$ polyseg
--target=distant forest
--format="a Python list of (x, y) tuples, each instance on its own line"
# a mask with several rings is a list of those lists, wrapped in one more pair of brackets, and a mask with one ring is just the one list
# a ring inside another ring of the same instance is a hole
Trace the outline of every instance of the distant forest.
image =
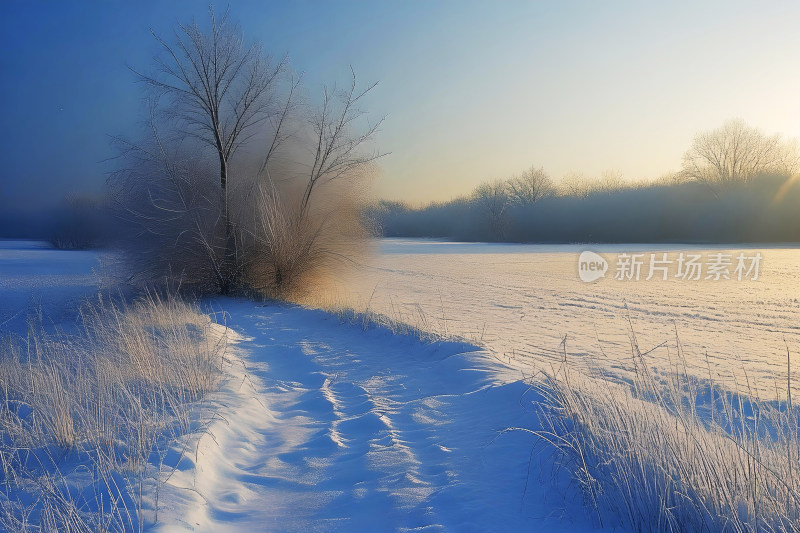
[(382, 235), (388, 237), (422, 237), (445, 238), (461, 241), (554, 243), (588, 242), (597, 243), (645, 242), (720, 243), (753, 242), (800, 242), (800, 184), (797, 179), (791, 187), (785, 188), (786, 178), (781, 176), (763, 176), (749, 183), (726, 187), (718, 192), (701, 183), (654, 184), (645, 186), (593, 191), (584, 196), (567, 195), (546, 197), (533, 204), (509, 204), (499, 212), (492, 212), (481, 197), (467, 197), (414, 209), (397, 202), (381, 202), (370, 209), (370, 216), (376, 221)]
[(737, 119), (713, 131), (698, 134), (684, 157), (682, 170), (651, 182), (630, 183), (612, 170), (596, 179), (571, 174), (556, 185), (544, 169), (533, 167), (517, 176), (481, 184), (469, 195), (416, 208), (400, 202), (381, 201), (369, 207), (369, 214), (382, 236), (446, 238), (461, 241), (557, 243), (683, 242), (712, 243), (761, 242), (800, 242), (800, 161), (796, 142), (785, 142), (778, 136), (767, 136)]

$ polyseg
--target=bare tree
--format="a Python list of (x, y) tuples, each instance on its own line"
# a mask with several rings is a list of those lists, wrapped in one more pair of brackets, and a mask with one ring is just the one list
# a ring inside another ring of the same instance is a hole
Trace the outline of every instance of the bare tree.
[[(285, 182), (277, 183), (271, 179), (259, 183), (255, 196), (257, 202), (253, 210), (257, 218), (244, 226), (250, 226), (245, 242), (246, 253), (242, 266), (251, 287), (278, 297), (306, 292), (303, 281), (334, 268), (332, 263), (350, 260), (365, 247), (364, 239), (369, 235), (359, 203), (363, 196), (363, 190), (355, 190), (353, 186), (364, 177), (364, 170), (383, 154), (378, 152), (366, 153), (363, 147), (375, 134), (383, 120), (364, 126), (358, 132), (356, 123), (364, 114), (357, 105), (378, 83), (359, 91), (355, 73), (351, 67), (351, 81), (348, 89), (343, 91), (324, 87), (320, 108), (307, 119), (313, 159), (300, 166), (308, 170), (295, 180), (301, 187), (296, 191)], [(267, 168), (269, 153), (262, 168)]]
[(523, 172), (520, 176), (510, 179), (508, 183), (508, 192), (511, 202), (520, 205), (532, 205), (544, 198), (553, 194), (555, 189), (552, 180), (542, 167), (537, 168), (533, 166), (531, 168)]
[[(151, 138), (137, 144), (119, 139), (126, 165), (116, 174), (116, 189), (123, 215), (133, 224), (136, 238), (130, 239), (139, 277), (150, 281), (176, 277), (204, 292), (227, 292), (242, 287), (285, 296), (287, 286), (295, 287), (333, 257), (349, 256), (340, 251), (345, 243), (362, 238), (354, 202), (361, 197), (345, 185), (336, 189), (326, 185), (346, 182), (383, 154), (364, 154), (364, 145), (372, 138), (382, 121), (363, 126), (359, 104), (376, 84), (359, 91), (354, 70), (348, 91), (325, 90), (318, 113), (306, 113), (295, 102), (300, 80), (283, 75), (289, 70), (286, 58), (273, 64), (256, 43), (246, 47), (238, 28), (229, 21), (228, 12), (218, 21), (211, 9), (209, 30), (201, 30), (196, 23), (178, 26), (170, 43), (154, 34), (163, 49), (163, 57), (156, 59), (157, 73), (150, 75), (135, 71), (141, 81), (169, 100), (167, 107), (151, 104)], [(264, 143), (260, 159), (249, 146), (246, 164), (230, 164), (238, 149), (255, 140)], [(291, 144), (286, 151), (295, 159), (275, 168), (274, 157), (284, 143)], [(161, 131), (172, 129), (197, 143), (176, 143)], [(202, 156), (208, 147), (218, 165), (218, 183), (212, 178), (216, 163)], [(315, 193), (324, 188), (324, 199)]]
[(592, 190), (592, 185), (590, 180), (583, 174), (574, 172), (566, 175), (564, 177), (561, 181), (559, 188), (559, 194), (563, 196), (571, 196), (579, 198), (584, 198), (588, 197)]
[(234, 154), (252, 135), (256, 128), (270, 118), (281, 113), (287, 106), (276, 106), (277, 86), (281, 75), (286, 69), (286, 59), (273, 63), (262, 51), (258, 44), (245, 45), (239, 29), (231, 22), (227, 11), (218, 22), (212, 7), (210, 13), (211, 30), (205, 32), (194, 22), (189, 25), (178, 24), (172, 43), (151, 32), (164, 51), (164, 55), (155, 59), (157, 66), (156, 72), (150, 76), (132, 69), (140, 80), (170, 98), (171, 108), (167, 114), (178, 121), (184, 133), (213, 148), (219, 161), (220, 186), (223, 193), (225, 209), (223, 215), (227, 220), (229, 163)]
[(507, 224), (507, 212), (510, 202), (508, 183), (502, 180), (494, 180), (496, 181), (481, 183), (473, 192), (473, 198), (489, 222), (492, 236), (496, 238), (500, 238), (504, 235)]
[(619, 191), (625, 188), (627, 184), (624, 179), (622, 173), (617, 170), (610, 169), (602, 172), (598, 180), (593, 185), (593, 190), (606, 193)]
[(796, 146), (783, 142), (779, 135), (768, 137), (759, 130), (749, 126), (741, 120), (731, 120), (718, 129), (698, 134), (683, 159), (683, 175), (687, 178), (715, 185), (747, 182), (759, 174), (774, 173), (793, 173), (797, 171), (799, 158)]
[[(351, 67), (352, 80), (349, 89), (337, 95), (335, 90), (331, 93), (326, 86), (323, 92), (323, 100), (321, 108), (312, 120), (312, 124), (316, 145), (315, 156), (303, 195), (301, 206), (301, 215), (307, 213), (311, 196), (315, 187), (342, 177), (355, 170), (361, 168), (385, 154), (376, 153), (368, 154), (361, 153), (360, 149), (375, 133), (383, 121), (382, 119), (367, 127), (361, 134), (351, 135), (353, 123), (364, 113), (357, 107), (360, 100), (378, 84), (374, 83), (362, 91), (357, 90), (357, 81), (355, 73)], [(335, 99), (339, 100), (340, 106), (336, 106)]]

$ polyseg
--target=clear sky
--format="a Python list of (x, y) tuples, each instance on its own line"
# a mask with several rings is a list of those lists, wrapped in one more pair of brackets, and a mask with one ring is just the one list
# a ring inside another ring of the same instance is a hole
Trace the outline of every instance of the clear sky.
[[(288, 52), (295, 70), (304, 72), (308, 93), (315, 94), (323, 83), (346, 79), (351, 64), (363, 82), (380, 81), (366, 107), (376, 116), (387, 115), (376, 145), (391, 154), (383, 159), (375, 191), (382, 197), (418, 202), (445, 199), (467, 192), (481, 181), (509, 176), (533, 164), (544, 166), (556, 180), (573, 171), (592, 176), (613, 168), (629, 179), (649, 179), (679, 168), (682, 155), (696, 132), (717, 127), (736, 116), (768, 133), (800, 138), (800, 2), (781, 2), (443, 2), (401, 1), (278, 2), (233, 0), (230, 11), (247, 38), (259, 40), (276, 56)], [(0, 168), (0, 209), (32, 209), (74, 190), (98, 190), (111, 166), (99, 162), (112, 155), (107, 135), (131, 132), (142, 115), (142, 90), (125, 64), (147, 69), (157, 49), (148, 29), (167, 34), (176, 22), (206, 17), (208, 2), (48, 2), (5, 0), (0, 3), (0, 85), (3, 164)]]

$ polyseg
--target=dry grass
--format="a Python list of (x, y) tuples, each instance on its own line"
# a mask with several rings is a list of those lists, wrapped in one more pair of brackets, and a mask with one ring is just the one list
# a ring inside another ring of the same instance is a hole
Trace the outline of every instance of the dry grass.
[(373, 307), (374, 292), (367, 301), (355, 302), (344, 294), (329, 289), (320, 291), (298, 301), (303, 306), (322, 310), (335, 316), (343, 323), (361, 326), (364, 331), (375, 328), (386, 330), (394, 335), (410, 336), (424, 343), (443, 342), (461, 342), (481, 346), (481, 340), (478, 335), (469, 338), (456, 335), (448, 328), (448, 317), (443, 303), (440, 314), (433, 315), (425, 312), (421, 305), (400, 305), (391, 300), (388, 312), (377, 312)]
[(582, 488), (584, 499), (606, 526), (618, 522), (637, 531), (729, 531), (733, 532), (778, 531), (800, 532), (800, 410), (792, 401), (790, 389), (780, 390), (781, 397), (773, 401), (760, 400), (749, 385), (732, 392), (717, 385), (710, 374), (708, 381), (688, 376), (680, 349), (667, 381), (655, 378), (632, 333), (632, 353), (636, 376), (632, 384), (615, 383), (608, 379), (583, 374), (566, 362), (541, 376), (533, 385), (545, 400), (537, 406), (539, 426), (533, 433), (555, 450), (558, 464), (570, 468)]
[(246, 288), (268, 298), (301, 301), (320, 291), (343, 270), (355, 265), (371, 250), (370, 233), (362, 217), (360, 187), (364, 185), (362, 179), (343, 179), (320, 186), (308, 210), (303, 211), (300, 203), (301, 195), (296, 183), (286, 182), (280, 186), (275, 183), (256, 185), (240, 201), (248, 203), (235, 211), (239, 214), (237, 225), (241, 233), (241, 281)]
[[(221, 375), (221, 351), (218, 337), (211, 332), (211, 320), (180, 300), (159, 298), (151, 295), (125, 307), (106, 302), (84, 308), (82, 315), (82, 329), (77, 335), (54, 335), (32, 328), (26, 339), (9, 339), (3, 343), (0, 361), (0, 526), (9, 531), (140, 531), (147, 521), (157, 521), (158, 489), (176, 463), (175, 458), (165, 463), (168, 451), (177, 438), (194, 430), (191, 411), (206, 392), (214, 390)], [(143, 493), (155, 494), (154, 514), (146, 519)]]

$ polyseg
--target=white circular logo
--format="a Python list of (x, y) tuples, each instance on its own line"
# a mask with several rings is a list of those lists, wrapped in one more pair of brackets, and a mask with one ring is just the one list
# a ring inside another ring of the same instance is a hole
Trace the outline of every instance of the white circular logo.
[(602, 256), (590, 251), (584, 251), (579, 255), (578, 268), (579, 278), (584, 282), (592, 282), (604, 276), (608, 269), (608, 263)]

